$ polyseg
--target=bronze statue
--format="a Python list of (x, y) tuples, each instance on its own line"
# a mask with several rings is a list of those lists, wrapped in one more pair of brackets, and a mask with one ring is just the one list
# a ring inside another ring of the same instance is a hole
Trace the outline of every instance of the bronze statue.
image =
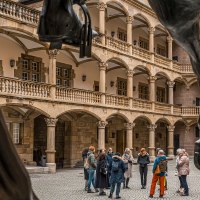
[[(178, 44), (185, 49), (188, 54), (189, 54), (194, 73), (196, 74), (199, 84), (200, 82), (200, 30), (199, 23), (200, 17), (199, 19), (200, 9), (200, 0), (148, 0), (150, 5), (157, 15), (162, 24), (165, 26), (171, 35)], [(200, 139), (195, 143), (195, 147), (194, 162), (196, 167), (200, 170)], [(200, 120), (197, 121), (200, 127)]]
[[(91, 52), (92, 38), (98, 34), (94, 31), (92, 31), (91, 24), (91, 18), (84, 0), (72, 0), (74, 1), (68, 0), (44, 0), (43, 4), (43, 8), (40, 16), (40, 20), (38, 28), (38, 34), (40, 41), (50, 42), (50, 49), (61, 49), (62, 44), (68, 44), (74, 46), (80, 46), (80, 58), (87, 57), (91, 57)], [(83, 25), (80, 20), (74, 11), (72, 6), (77, 3), (81, 8), (83, 12), (85, 21)], [(41, 1), (42, 0), (21, 0), (20, 3), (29, 4)]]

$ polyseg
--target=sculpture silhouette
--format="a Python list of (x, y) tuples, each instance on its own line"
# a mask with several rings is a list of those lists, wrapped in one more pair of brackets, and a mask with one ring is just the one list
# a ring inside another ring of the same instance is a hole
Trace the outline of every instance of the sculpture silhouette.
[(0, 150), (1, 154), (0, 159), (0, 200), (38, 200), (38, 199), (32, 191), (32, 189), (30, 179), (28, 174), (26, 170), (17, 153), (12, 141), (2, 114), (1, 109), (0, 111)]
[[(75, 1), (67, 0), (44, 0), (43, 7), (40, 17), (40, 20), (38, 28), (38, 34), (40, 41), (50, 42), (50, 49), (61, 49), (63, 43), (68, 44), (74, 46), (80, 46), (80, 58), (87, 57), (91, 57), (91, 52), (92, 38), (98, 35), (95, 31), (92, 31), (90, 14), (89, 13), (84, 0), (73, 0)], [(83, 25), (74, 11), (73, 6), (74, 4), (78, 4), (81, 8), (83, 12), (85, 21)], [(41, 0), (21, 0), (20, 3), (27, 4), (35, 3)]]
[[(162, 24), (166, 27), (169, 32), (174, 39), (179, 45), (185, 49), (188, 54), (189, 54), (194, 73), (196, 74), (199, 84), (200, 82), (200, 37), (199, 20), (200, 20), (199, 16), (200, 12), (200, 0), (148, 0), (150, 5), (157, 15)], [(194, 162), (195, 166), (200, 170), (200, 140), (195, 142)], [(197, 121), (200, 127), (200, 120)]]

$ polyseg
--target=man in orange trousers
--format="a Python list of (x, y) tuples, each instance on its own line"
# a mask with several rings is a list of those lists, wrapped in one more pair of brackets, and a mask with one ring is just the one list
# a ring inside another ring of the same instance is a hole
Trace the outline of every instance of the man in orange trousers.
[[(151, 185), (150, 193), (149, 197), (152, 198), (153, 198), (153, 194), (154, 196), (157, 181), (159, 180), (160, 184), (160, 196), (158, 197), (163, 198), (164, 194), (164, 189), (165, 191), (164, 186), (165, 179), (166, 163), (166, 155), (165, 157), (164, 152), (163, 150), (159, 150), (158, 155), (154, 162), (153, 169), (153, 177)], [(160, 169), (160, 173), (158, 173), (156, 172), (158, 165)]]

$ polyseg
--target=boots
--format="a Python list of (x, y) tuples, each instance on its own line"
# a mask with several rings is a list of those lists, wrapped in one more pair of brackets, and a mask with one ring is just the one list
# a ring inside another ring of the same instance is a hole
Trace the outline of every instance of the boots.
[(109, 198), (111, 198), (112, 200), (113, 194), (111, 192), (108, 197)]
[(126, 188), (129, 189), (131, 188), (128, 186), (129, 182), (129, 178), (127, 178), (126, 181)]

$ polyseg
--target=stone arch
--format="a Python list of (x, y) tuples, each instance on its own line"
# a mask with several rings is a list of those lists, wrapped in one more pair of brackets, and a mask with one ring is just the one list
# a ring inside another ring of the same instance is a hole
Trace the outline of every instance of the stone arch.
[(124, 12), (125, 12), (126, 16), (129, 16), (129, 13), (127, 8), (125, 8), (125, 7), (120, 1), (116, 0), (110, 0), (103, 2), (107, 4), (110, 3), (114, 3), (121, 7)]
[(24, 108), (31, 109), (38, 112), (39, 113), (47, 117), (50, 117), (50, 114), (49, 114), (40, 108), (30, 105), (26, 104), (14, 103), (8, 103), (4, 104), (1, 104), (0, 107), (4, 107), (8, 106), (12, 107), (12, 106), (16, 107), (14, 106)]
[(170, 81), (171, 81), (171, 79), (169, 75), (165, 72), (161, 71), (158, 72), (154, 75), (156, 76), (160, 75), (164, 77)]
[(106, 117), (106, 122), (109, 118), (113, 117), (117, 117), (117, 116), (121, 118), (127, 122), (128, 123), (132, 122), (130, 121), (132, 120), (129, 120), (127, 116), (125, 114), (119, 113), (114, 113), (110, 114), (110, 115)]
[(73, 109), (71, 110), (66, 110), (56, 116), (56, 118), (58, 118), (62, 115), (66, 113), (75, 112), (82, 112), (88, 114), (92, 116), (98, 120), (100, 121), (101, 119), (101, 117), (100, 117), (96, 114), (90, 111), (83, 109)]
[(122, 63), (123, 67), (127, 69), (129, 69), (129, 67), (127, 63), (122, 59), (118, 57), (113, 57), (109, 58), (107, 61), (106, 59), (106, 63), (108, 63), (112, 61), (113, 60), (118, 61), (116, 62)]
[(146, 17), (143, 13), (138, 12), (140, 13), (135, 13), (133, 16), (133, 17), (138, 16), (142, 17), (143, 18), (144, 18), (148, 25), (148, 28), (152, 27), (152, 25), (148, 18), (147, 19), (147, 15)]
[(155, 122), (155, 124), (159, 122), (159, 121), (169, 124), (167, 125), (172, 125), (172, 123), (168, 118), (164, 117), (162, 117), (158, 118)]
[(138, 68), (140, 71), (140, 69), (144, 71), (146, 71), (149, 76), (152, 76), (152, 74), (150, 70), (147, 66), (141, 65), (136, 65), (133, 69), (135, 72)]
[(136, 117), (133, 121), (134, 122), (138, 119), (142, 119), (146, 120), (149, 124), (152, 124), (152, 120), (147, 116), (143, 115), (140, 115)]

